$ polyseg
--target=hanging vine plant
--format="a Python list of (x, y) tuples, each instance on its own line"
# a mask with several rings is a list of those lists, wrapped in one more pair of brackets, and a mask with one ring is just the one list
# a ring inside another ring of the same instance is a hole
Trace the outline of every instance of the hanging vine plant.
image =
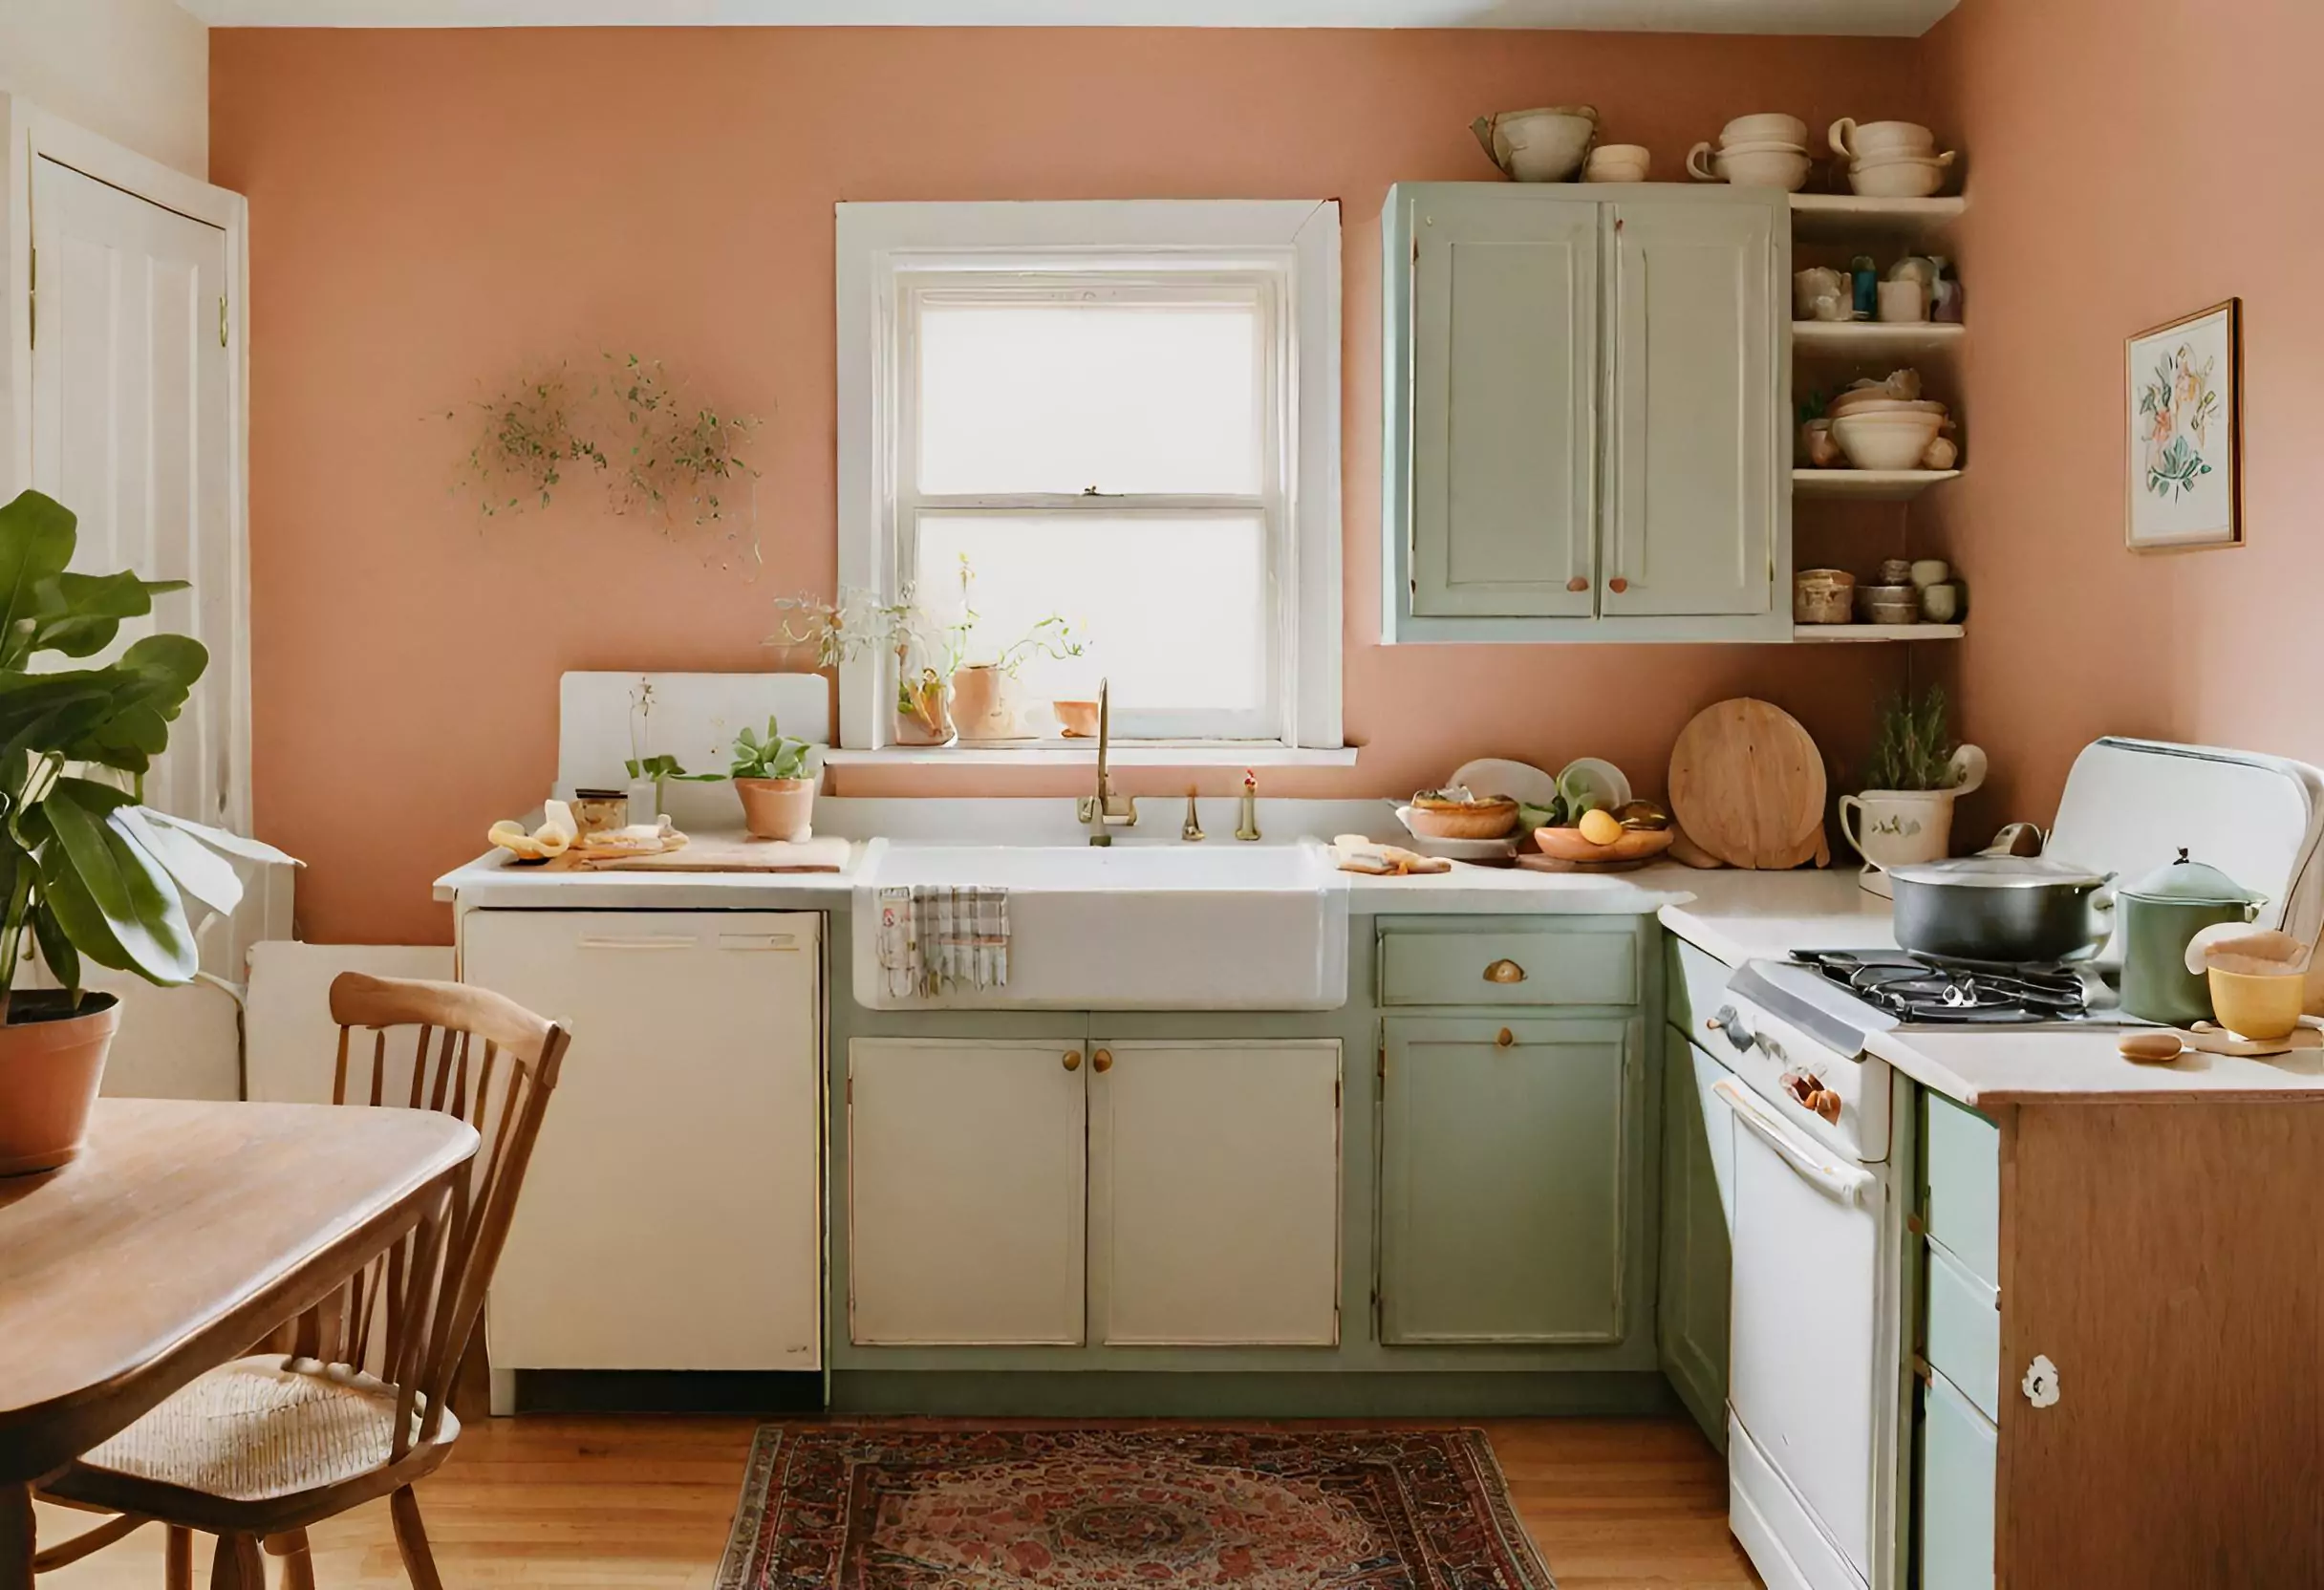
[[(593, 384), (588, 393), (576, 393), (573, 374), (563, 360), (533, 375), (504, 395), (473, 405), (483, 416), (479, 433), (461, 468), (462, 483), (475, 490), (481, 513), (487, 517), (523, 512), (527, 506), (549, 507), (569, 469), (583, 464), (602, 473), (609, 466), (605, 451), (586, 434), (589, 423), (586, 407), (596, 395)], [(446, 419), (458, 419), (459, 410), (447, 411)]]
[(506, 393), (472, 405), (482, 417), (480, 430), (463, 464), (459, 485), (474, 489), (481, 512), (487, 517), (550, 506), (570, 475), (584, 465), (601, 476), (609, 505), (614, 513), (651, 519), (665, 534), (721, 526), (727, 546), (755, 565), (760, 561), (755, 536), (746, 528), (753, 504), (736, 500), (759, 476), (742, 452), (762, 421), (698, 403), (689, 409), (661, 361), (607, 353), (587, 387), (566, 360), (528, 377)]

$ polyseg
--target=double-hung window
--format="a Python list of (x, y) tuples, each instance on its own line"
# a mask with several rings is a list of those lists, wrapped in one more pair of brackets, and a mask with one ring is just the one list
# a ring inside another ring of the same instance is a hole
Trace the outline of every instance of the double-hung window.
[[(1233, 755), (1256, 745), (1336, 749), (1340, 737), (1338, 217), (1329, 202), (1146, 202), (840, 204), (838, 214), (841, 585), (893, 604), (908, 595), (945, 623), (975, 612), (964, 659), (990, 661), (1021, 637), (1070, 631), (1074, 644), (1019, 648), (1013, 689), (1037, 738), (1044, 701), (1088, 698), (1109, 682), (1115, 735)], [(876, 748), (891, 740), (895, 658), (877, 653), (842, 667), (842, 744)]]

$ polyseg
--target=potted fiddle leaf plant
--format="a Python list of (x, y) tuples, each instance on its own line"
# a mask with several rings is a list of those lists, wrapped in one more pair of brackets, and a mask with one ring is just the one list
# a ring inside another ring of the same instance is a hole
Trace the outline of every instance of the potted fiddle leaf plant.
[[(204, 647), (183, 634), (146, 634), (97, 667), (35, 665), (46, 653), (81, 660), (109, 651), (123, 621), (149, 615), (154, 595), (185, 588), (185, 581), (147, 581), (129, 571), (94, 575), (67, 571), (76, 542), (75, 516), (54, 499), (29, 490), (0, 507), (0, 1175), (54, 1169), (79, 1152), (118, 1015), (117, 996), (83, 988), (84, 964), (129, 972), (159, 985), (184, 984), (200, 970), (193, 924), (200, 913), (233, 911), (242, 887), (233, 867), (201, 838), (209, 831), (145, 807), (137, 792), (208, 661)], [(31, 988), (33, 945), (56, 988)]]
[(746, 724), (736, 738), (730, 775), (743, 806), (746, 829), (754, 836), (778, 841), (803, 841), (809, 838), (817, 773), (815, 748), (809, 741), (781, 735), (776, 719), (770, 716), (764, 740)]

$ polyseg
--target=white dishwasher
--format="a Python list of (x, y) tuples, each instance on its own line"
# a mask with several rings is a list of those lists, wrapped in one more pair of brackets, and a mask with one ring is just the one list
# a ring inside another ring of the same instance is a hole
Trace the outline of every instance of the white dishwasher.
[(815, 1370), (822, 1365), (822, 918), (817, 913), (475, 910), (461, 918), (462, 977), (570, 1026), (572, 1037), (490, 1293), (486, 1326), (499, 1408), (505, 1370)]

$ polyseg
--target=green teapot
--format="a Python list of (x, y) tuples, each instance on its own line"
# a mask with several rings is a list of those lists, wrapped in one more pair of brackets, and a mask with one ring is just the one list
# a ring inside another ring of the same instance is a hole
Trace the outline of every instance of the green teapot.
[(2181, 1027), (2215, 1019), (2207, 980), (2185, 968), (2187, 943), (2204, 928), (2222, 923), (2244, 924), (2253, 920), (2265, 897), (2244, 889), (2214, 867), (2189, 860), (2188, 850), (2181, 849), (2176, 859), (2116, 894), (2122, 955), (2120, 1006), (2125, 1015)]

